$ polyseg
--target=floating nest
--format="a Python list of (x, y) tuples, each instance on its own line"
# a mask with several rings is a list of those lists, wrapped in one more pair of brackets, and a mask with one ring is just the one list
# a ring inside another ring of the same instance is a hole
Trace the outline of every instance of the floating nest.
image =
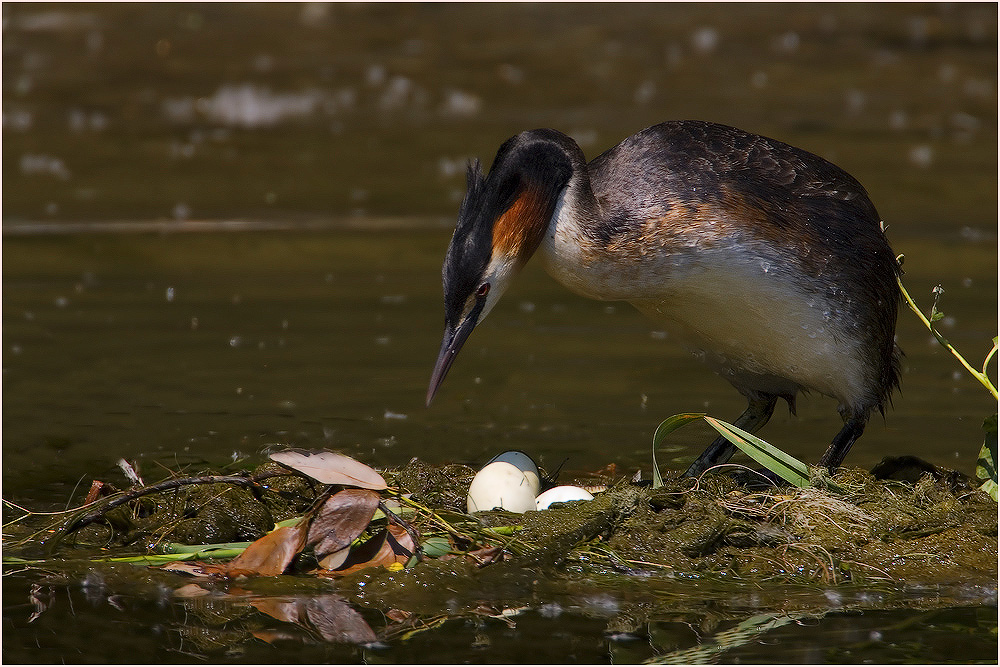
[[(707, 475), (698, 480), (667, 475), (660, 489), (614, 476), (614, 469), (577, 477), (573, 483), (602, 491), (591, 501), (559, 504), (545, 511), (517, 514), (501, 511), (466, 514), (466, 494), (475, 471), (464, 465), (433, 466), (415, 459), (400, 469), (383, 471), (386, 488), (378, 498), (393, 501), (381, 524), (367, 516), (347, 543), (392, 525), (407, 527), (414, 539), (402, 564), (412, 568), (425, 558), (464, 559), (481, 568), (501, 563), (531, 569), (606, 572), (668, 572), (674, 575), (767, 581), (997, 582), (997, 511), (995, 502), (962, 476), (908, 457), (882, 463), (874, 473), (843, 469), (834, 479), (840, 492), (811, 488), (749, 488), (727, 474)], [(37, 516), (6, 526), (5, 558), (93, 557), (96, 551), (120, 555), (139, 546), (147, 553), (177, 551), (178, 546), (249, 542), (263, 537), (279, 522), (317, 512), (316, 504), (344, 486), (325, 484), (272, 461), (243, 476), (174, 478), (121, 493), (106, 485), (93, 503), (39, 527)], [(289, 562), (286, 572), (315, 572), (315, 558)]]
[[(844, 469), (832, 478), (838, 490), (746, 486), (727, 474), (708, 474), (697, 480), (668, 474), (659, 488), (615, 474), (614, 468), (561, 480), (596, 490), (594, 500), (558, 504), (544, 511), (466, 513), (466, 493), (476, 471), (464, 465), (433, 466), (415, 459), (400, 469), (375, 472), (365, 481), (313, 477), (273, 461), (243, 475), (177, 477), (120, 491), (98, 482), (87, 506), (55, 516), (24, 514), (5, 525), (4, 567), (37, 570), (49, 583), (83, 578), (97, 571), (109, 587), (171, 591), (193, 611), (214, 611), (223, 600), (229, 613), (260, 614), (298, 626), (313, 639), (361, 644), (403, 638), (462, 616), (490, 617), (506, 623), (530, 600), (560, 591), (613, 589), (645, 600), (611, 623), (625, 633), (650, 617), (705, 603), (712, 590), (730, 600), (749, 583), (757, 602), (772, 600), (776, 612), (740, 630), (750, 638), (777, 624), (826, 612), (789, 607), (788, 587), (819, 586), (828, 600), (833, 590), (882, 590), (905, 606), (905, 591), (930, 588), (947, 605), (943, 590), (974, 591), (995, 601), (997, 581), (997, 505), (969, 479), (913, 459), (886, 461), (874, 473)], [(385, 625), (376, 633), (355, 609), (377, 610)], [(44, 611), (44, 600), (32, 602)]]

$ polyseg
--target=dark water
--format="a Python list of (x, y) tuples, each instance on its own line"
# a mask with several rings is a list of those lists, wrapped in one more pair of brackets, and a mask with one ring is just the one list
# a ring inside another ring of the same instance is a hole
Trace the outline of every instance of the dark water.
[[(504, 620), (469, 614), (419, 633), (407, 640), (362, 647), (293, 638), (292, 625), (280, 623), (244, 605), (236, 607), (211, 599), (178, 602), (167, 595), (111, 594), (96, 581), (86, 578), (81, 584), (57, 590), (50, 607), (30, 626), (21, 620), (32, 612), (31, 605), (6, 603), (5, 652), (6, 661), (184, 664), (207, 662), (258, 664), (308, 663), (313, 664), (359, 663), (384, 664), (460, 663), (571, 664), (697, 663), (806, 664), (992, 663), (996, 661), (996, 606), (966, 605), (925, 610), (918, 607), (881, 611), (873, 595), (864, 595), (863, 609), (833, 609), (824, 615), (793, 615), (782, 617), (769, 632), (725, 637), (740, 625), (724, 613), (732, 610), (719, 599), (679, 603), (676, 609), (655, 610), (651, 619), (633, 625), (631, 618), (650, 614), (649, 602), (597, 591), (579, 592), (573, 595), (546, 594), (546, 599)], [(819, 591), (785, 590), (788, 607), (807, 597), (823, 597)], [(377, 629), (387, 622), (380, 614), (359, 606), (363, 619)], [(843, 602), (853, 606), (862, 595), (848, 593)], [(748, 604), (739, 608), (749, 618), (758, 613)], [(271, 643), (252, 638), (253, 634), (272, 637)], [(724, 650), (708, 650), (722, 638)], [(285, 632), (285, 637), (273, 640), (274, 632)], [(906, 605), (905, 598), (892, 601)]]
[[(504, 138), (527, 127), (553, 126), (573, 134), (590, 157), (644, 126), (669, 118), (700, 118), (729, 123), (801, 146), (840, 163), (867, 186), (906, 265), (906, 285), (926, 308), (935, 283), (944, 285), (942, 331), (977, 366), (997, 328), (996, 5), (23, 5), (3, 4), (3, 497), (35, 509), (52, 509), (79, 499), (92, 478), (118, 480), (117, 458), (137, 460), (144, 474), (256, 457), (267, 443), (338, 449), (379, 467), (398, 465), (417, 455), (430, 462), (481, 462), (502, 449), (524, 449), (548, 467), (649, 469), (649, 439), (659, 419), (686, 410), (733, 418), (744, 407), (738, 394), (671, 344), (627, 305), (590, 302), (571, 295), (532, 264), (467, 346), (430, 410), (422, 403), (441, 332), (440, 264), (464, 185), (464, 160), (490, 157)], [(653, 623), (640, 640), (615, 639), (609, 622), (627, 603), (619, 593), (536, 597), (518, 623), (451, 621), (440, 629), (373, 651), (323, 645), (279, 654), (261, 642), (234, 654), (187, 646), (184, 631), (199, 625), (178, 601), (71, 582), (40, 618), (29, 625), (28, 576), (4, 579), (4, 657), (7, 662), (187, 661), (187, 648), (214, 661), (629, 662), (693, 647), (713, 632), (677, 629), (712, 618), (711, 609)], [(907, 611), (858, 600), (821, 618), (784, 625), (723, 659), (762, 662), (959, 662), (996, 659), (995, 587), (933, 611)], [(904, 309), (897, 336), (906, 353), (902, 388), (885, 422), (876, 417), (846, 463), (868, 468), (886, 455), (912, 454), (972, 474), (992, 400)], [(813, 395), (800, 401), (798, 418), (778, 413), (763, 435), (795, 456), (814, 461), (840, 424), (833, 400)], [(682, 469), (710, 437), (694, 428), (678, 433), (660, 464)], [(127, 635), (126, 645), (94, 639)]]

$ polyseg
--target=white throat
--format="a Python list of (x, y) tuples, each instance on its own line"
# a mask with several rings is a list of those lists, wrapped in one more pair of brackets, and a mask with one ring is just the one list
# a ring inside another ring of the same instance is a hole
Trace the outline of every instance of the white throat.
[(593, 240), (587, 229), (592, 229), (596, 222), (593, 218), (594, 213), (581, 203), (584, 199), (580, 191), (583, 185), (574, 178), (560, 194), (540, 248), (545, 268), (550, 275), (573, 292), (596, 300), (620, 300), (626, 297), (612, 279), (615, 268), (609, 258)]

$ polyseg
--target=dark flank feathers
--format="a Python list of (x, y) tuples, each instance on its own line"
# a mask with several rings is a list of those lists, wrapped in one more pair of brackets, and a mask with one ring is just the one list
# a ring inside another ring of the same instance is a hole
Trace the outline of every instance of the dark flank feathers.
[[(899, 353), (893, 341), (900, 294), (895, 279), (899, 271), (895, 257), (881, 229), (881, 219), (863, 186), (847, 172), (825, 159), (782, 142), (723, 125), (701, 121), (670, 121), (642, 130), (589, 162), (588, 171), (604, 175), (594, 180), (594, 193), (603, 214), (592, 234), (605, 245), (633, 231), (643, 221), (671, 215), (694, 218), (703, 211), (726, 212), (750, 234), (769, 243), (777, 264), (790, 264), (814, 279), (814, 288), (831, 302), (841, 304), (840, 318), (858, 339), (878, 350), (881, 384), (876, 406), (882, 413), (892, 391), (899, 387)], [(860, 300), (840, 292), (845, 284), (864, 294)], [(870, 301), (877, 302), (879, 317), (873, 317)]]

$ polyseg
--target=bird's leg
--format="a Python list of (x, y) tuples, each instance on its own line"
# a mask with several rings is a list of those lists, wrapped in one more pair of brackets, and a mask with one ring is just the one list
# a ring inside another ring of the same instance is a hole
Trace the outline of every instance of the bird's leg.
[[(732, 423), (737, 427), (752, 433), (764, 426), (772, 416), (777, 400), (777, 396), (767, 396), (763, 398), (748, 398), (748, 408)], [(699, 476), (710, 467), (727, 462), (734, 454), (736, 446), (720, 435), (709, 446), (691, 465), (684, 474), (685, 477)]]
[(853, 444), (862, 434), (866, 425), (866, 419), (859, 417), (851, 417), (846, 420), (844, 426), (836, 436), (820, 460), (819, 465), (826, 466), (831, 473), (840, 466)]

